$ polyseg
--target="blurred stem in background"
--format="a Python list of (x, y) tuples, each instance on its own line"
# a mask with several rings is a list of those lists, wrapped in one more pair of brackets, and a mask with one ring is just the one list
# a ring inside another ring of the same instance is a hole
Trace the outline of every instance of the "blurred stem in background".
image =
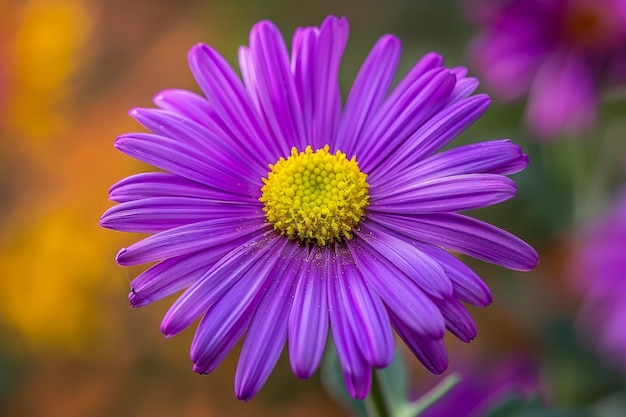
[(578, 229), (588, 222), (603, 207), (610, 189), (611, 173), (614, 169), (611, 159), (616, 151), (613, 141), (607, 140), (605, 131), (583, 139), (561, 140), (544, 146), (542, 158), (546, 171), (550, 173), (560, 185), (569, 190), (571, 205), (571, 224), (574, 229)]

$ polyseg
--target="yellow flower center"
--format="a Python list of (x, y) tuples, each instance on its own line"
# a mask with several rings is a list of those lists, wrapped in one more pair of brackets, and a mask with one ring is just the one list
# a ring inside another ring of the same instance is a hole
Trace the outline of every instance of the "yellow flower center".
[(351, 239), (353, 229), (358, 224), (369, 201), (367, 175), (360, 171), (355, 156), (348, 160), (345, 154), (339, 151), (334, 154), (328, 152), (330, 146), (327, 145), (313, 153), (310, 145), (300, 154), (294, 146), (290, 157), (286, 159), (281, 157), (276, 164), (271, 164), (267, 177), (263, 179), (262, 195), (259, 200), (263, 203), (267, 221), (283, 234), (292, 239), (315, 242), (320, 246), (342, 238)]

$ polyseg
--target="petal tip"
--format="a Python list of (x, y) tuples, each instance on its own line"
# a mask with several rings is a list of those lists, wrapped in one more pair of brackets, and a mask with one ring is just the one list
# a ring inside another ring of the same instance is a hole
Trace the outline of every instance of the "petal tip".
[(357, 385), (348, 384), (347, 387), (348, 391), (353, 398), (359, 400), (364, 400), (368, 395), (370, 391), (371, 387), (368, 383), (361, 383)]
[(108, 215), (106, 211), (100, 218), (98, 222), (98, 223), (101, 228), (110, 229), (110, 227), (108, 227)]
[(198, 42), (191, 47), (190, 52), (190, 53), (194, 52), (193, 53), (203, 50), (211, 49), (210, 48), (207, 44), (206, 44), (202, 42)]
[(250, 32), (250, 42), (252, 43), (253, 39), (259, 36), (267, 36), (279, 32), (277, 28), (274, 23), (268, 20), (261, 20), (253, 26)]
[(482, 301), (481, 307), (486, 307), (492, 304), (493, 300), (493, 297), (490, 291), (487, 291), (486, 295), (485, 293), (485, 297), (484, 300), (480, 300)]
[(128, 140), (129, 134), (124, 134), (119, 136), (114, 140), (113, 147), (118, 150), (123, 152), (125, 146)]
[(257, 391), (248, 387), (236, 387), (235, 390), (235, 397), (239, 400), (246, 402), (250, 400), (256, 395)]
[(126, 252), (127, 254), (127, 248), (121, 248), (116, 255), (115, 260), (119, 265), (123, 264), (125, 257)]
[(433, 61), (434, 63), (434, 67), (441, 67), (444, 61), (444, 57), (440, 54), (436, 52), (432, 51), (429, 51), (422, 57), (420, 61)]
[(525, 170), (528, 165), (529, 165), (530, 161), (530, 159), (528, 155), (523, 153), (519, 156), (518, 163), (519, 171)]
[(428, 366), (427, 369), (432, 373), (436, 375), (439, 375), (446, 371), (448, 367), (448, 361), (443, 362), (443, 360), (441, 363), (433, 364), (432, 366)]
[(391, 46), (397, 48), (401, 47), (401, 41), (397, 36), (388, 33), (381, 36), (379, 40), (379, 43)]
[(137, 107), (132, 107), (128, 112), (128, 113), (131, 117), (136, 118), (140, 116), (141, 114), (141, 108)]
[(491, 104), (492, 100), (490, 96), (488, 94), (482, 93), (481, 94), (477, 94), (473, 96), (474, 100), (477, 100), (482, 102), (482, 105), (487, 107)]
[(535, 249), (528, 245), (527, 252), (527, 258), (521, 261), (519, 267), (515, 269), (522, 272), (526, 272), (534, 270), (538, 266), (539, 262), (539, 256)]
[(152, 100), (155, 105), (159, 106), (159, 104), (165, 101), (166, 101), (166, 91), (161, 91), (159, 92), (153, 96)]
[(298, 378), (302, 380), (304, 380), (308, 379), (315, 373), (316, 369), (312, 367), (300, 366), (297, 362), (291, 361), (291, 368), (294, 375)]
[(194, 363), (192, 368), (194, 372), (195, 372), (200, 375), (207, 375), (209, 372), (206, 371), (204, 367), (199, 366), (199, 365)]
[(197, 43), (191, 47), (188, 53), (188, 61), (191, 67), (194, 68), (196, 62), (197, 62), (201, 55), (206, 55), (210, 54), (211, 48), (207, 45), (203, 43)]
[(169, 338), (174, 336), (178, 333), (173, 331), (168, 327), (170, 326), (164, 325), (162, 324), (160, 328), (161, 333), (162, 333), (165, 338)]
[(131, 308), (137, 308), (142, 307), (150, 303), (151, 301), (139, 295), (134, 287), (131, 286), (128, 296), (129, 303)]

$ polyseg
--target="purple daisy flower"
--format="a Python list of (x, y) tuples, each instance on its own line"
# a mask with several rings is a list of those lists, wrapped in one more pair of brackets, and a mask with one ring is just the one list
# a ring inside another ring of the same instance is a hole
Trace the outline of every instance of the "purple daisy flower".
[(583, 298), (583, 302), (580, 314), (580, 325), (584, 333), (592, 338), (607, 361), (626, 371), (626, 304), (624, 300), (626, 289), (626, 190), (624, 187), (612, 206), (595, 222), (588, 227), (579, 237), (579, 244), (572, 257), (569, 267), (575, 289)]
[(551, 139), (563, 133), (578, 135), (593, 127), (596, 117), (596, 107), (601, 84), (623, 81), (626, 74), (626, 1), (616, 0), (469, 0), (474, 16), (485, 27), (469, 48), (470, 56), (488, 88), (501, 98), (507, 100), (517, 99), (528, 93), (526, 121), (530, 129), (541, 138)]
[(309, 378), (318, 368), (330, 328), (348, 390), (355, 398), (364, 398), (370, 389), (373, 368), (387, 367), (394, 353), (393, 328), (431, 372), (442, 372), (448, 364), (442, 337), (446, 328), (466, 342), (475, 337), (476, 327), (461, 301), (483, 307), (491, 302), (490, 292), (478, 276), (446, 249), (517, 270), (531, 270), (539, 260), (532, 247), (505, 231), (458, 213), (495, 204), (515, 196), (516, 186), (506, 175), (522, 171), (529, 161), (518, 146), (506, 140), (477, 143), (437, 153), (481, 116), (490, 102), (486, 95), (470, 96), (479, 83), (466, 75), (466, 68), (445, 68), (439, 55), (428, 54), (390, 91), (400, 53), (399, 39), (387, 34), (378, 40), (362, 66), (343, 106), (337, 76), (348, 33), (347, 20), (329, 16), (320, 27), (299, 28), (293, 36), (291, 56), (277, 27), (263, 20), (251, 29), (250, 46), (239, 48), (239, 61), (243, 82), (218, 52), (200, 43), (189, 52), (189, 66), (204, 95), (178, 90), (163, 90), (154, 100), (159, 109), (133, 109), (130, 114), (153, 133), (129, 133), (116, 138), (115, 147), (127, 155), (164, 170), (130, 176), (111, 187), (110, 199), (120, 203), (103, 214), (101, 226), (117, 230), (154, 234), (118, 252), (117, 263), (127, 266), (159, 261), (134, 280), (129, 298), (133, 308), (145, 305), (185, 289), (163, 319), (161, 330), (167, 337), (179, 333), (201, 316), (190, 351), (195, 372), (212, 372), (245, 333), (235, 378), (236, 397), (246, 400), (256, 394), (269, 375), (288, 339), (290, 364), (298, 378)]

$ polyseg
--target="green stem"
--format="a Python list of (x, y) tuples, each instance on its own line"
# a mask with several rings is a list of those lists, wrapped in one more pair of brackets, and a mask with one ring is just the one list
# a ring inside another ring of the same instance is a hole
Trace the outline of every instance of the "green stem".
[(416, 417), (418, 416), (442, 397), (459, 382), (460, 378), (458, 374), (451, 374), (423, 396), (411, 403), (407, 403), (403, 405), (398, 404), (392, 409), (393, 404), (387, 404), (385, 400), (384, 389), (381, 385), (384, 381), (378, 376), (378, 372), (374, 369), (371, 392), (365, 400), (365, 405), (368, 417)]
[(570, 165), (572, 180), (572, 203), (573, 207), (572, 220), (575, 227), (577, 227), (584, 223), (584, 220), (587, 216), (589, 203), (587, 199), (589, 192), (589, 176), (590, 172), (589, 165), (589, 156), (586, 151), (584, 140), (570, 143)]
[(442, 397), (459, 382), (460, 378), (458, 374), (454, 373), (448, 376), (436, 386), (414, 402), (408, 403), (400, 409), (395, 417), (414, 417), (418, 416)]
[(377, 370), (373, 370), (373, 374), (372, 387), (369, 395), (365, 399), (364, 401), (368, 417), (393, 417), (387, 408), (387, 407), (381, 386), (380, 378)]

